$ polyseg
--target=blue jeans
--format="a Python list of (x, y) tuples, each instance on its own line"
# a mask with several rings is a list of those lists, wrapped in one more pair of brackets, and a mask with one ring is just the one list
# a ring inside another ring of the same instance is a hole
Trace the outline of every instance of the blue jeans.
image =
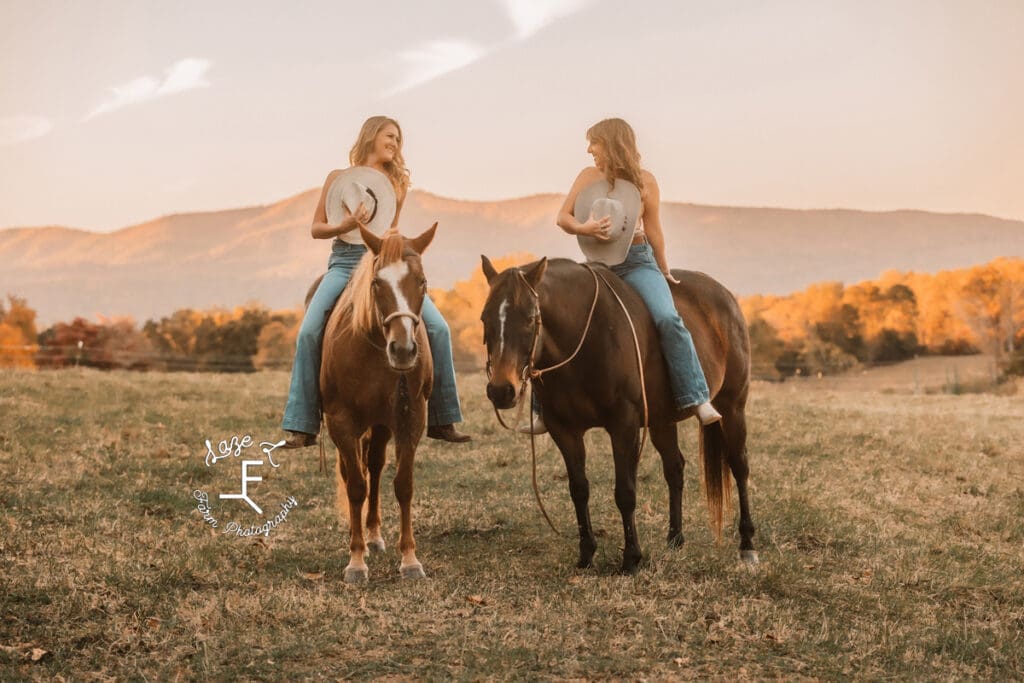
[[(282, 423), (283, 429), (314, 434), (319, 432), (321, 418), (319, 384), (323, 335), (329, 315), (367, 249), (364, 245), (353, 245), (335, 239), (326, 272), (307, 308), (298, 334), (288, 398)], [(428, 425), (444, 425), (462, 421), (453, 363), (450, 330), (440, 312), (429, 297), (424, 298), (421, 314), (430, 345), (433, 362), (433, 392), (428, 404)]]
[(668, 283), (654, 259), (651, 245), (644, 243), (631, 246), (623, 263), (611, 267), (612, 271), (633, 288), (644, 301), (653, 319), (660, 338), (662, 350), (669, 369), (669, 377), (674, 399), (679, 410), (706, 402), (710, 399), (710, 393), (690, 334), (684, 325), (675, 307)]

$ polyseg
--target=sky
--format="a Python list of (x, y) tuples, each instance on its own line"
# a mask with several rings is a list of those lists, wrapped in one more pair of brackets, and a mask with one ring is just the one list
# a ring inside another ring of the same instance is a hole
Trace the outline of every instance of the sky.
[(384, 113), (400, 120), (414, 187), (453, 198), (491, 200), (567, 190), (580, 169), (589, 164), (585, 131), (607, 116), (623, 116), (636, 129), (643, 164), (657, 176), (664, 200), (720, 205), (974, 212), (1024, 220), (1024, 3), (1019, 0), (794, 0), (622, 2), (616, 0), (330, 1), (278, 2), (4, 1), (0, 6), (0, 227), (54, 225), (109, 231), (169, 214), (268, 204), (321, 185), (329, 170), (347, 166), (347, 153), (364, 118)]

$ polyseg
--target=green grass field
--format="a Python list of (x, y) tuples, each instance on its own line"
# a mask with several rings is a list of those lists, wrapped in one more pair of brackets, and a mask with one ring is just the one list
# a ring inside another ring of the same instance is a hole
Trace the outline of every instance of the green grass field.
[[(1020, 396), (908, 394), (836, 390), (807, 382), (755, 385), (749, 409), (753, 512), (762, 564), (752, 571), (738, 563), (734, 520), (720, 545), (711, 538), (699, 484), (694, 423), (681, 428), (687, 462), (684, 548), (666, 548), (667, 496), (659, 459), (649, 445), (641, 463), (637, 519), (646, 561), (638, 577), (617, 577), (622, 529), (613, 498), (611, 455), (604, 434), (590, 435), (591, 509), (600, 544), (595, 569), (577, 573), (574, 521), (561, 458), (548, 440), (542, 440), (538, 477), (547, 509), (566, 537), (548, 531), (533, 501), (527, 438), (501, 431), (488, 408), (479, 374), (460, 378), (472, 445), (454, 446), (426, 440), (418, 453), (414, 510), (419, 555), (429, 579), (406, 583), (398, 579), (397, 508), (387, 475), (383, 498), (386, 556), (371, 556), (369, 585), (344, 584), (348, 537), (334, 510), (334, 480), (317, 473), (317, 449), (275, 454), (281, 468), (260, 467), (264, 480), (249, 490), (267, 509), (291, 494), (300, 504), (268, 538), (236, 538), (204, 523), (191, 492), (238, 492), (241, 468), (234, 457), (206, 467), (204, 443), (246, 434), (276, 440), (288, 375), (140, 374), (71, 370), (0, 373), (0, 679), (92, 679), (519, 678), (800, 678), (1001, 679), (1024, 677), (1024, 401)], [(258, 518), (240, 501), (218, 501), (218, 520)]]

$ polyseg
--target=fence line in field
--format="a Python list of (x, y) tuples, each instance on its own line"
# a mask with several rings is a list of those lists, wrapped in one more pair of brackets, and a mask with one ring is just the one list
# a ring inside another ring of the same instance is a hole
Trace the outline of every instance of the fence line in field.
[[(113, 368), (165, 371), (222, 372), (244, 372), (256, 370), (291, 370), (292, 358), (260, 361), (259, 368), (253, 363), (253, 356), (222, 354), (207, 357), (170, 354), (163, 352), (53, 345), (0, 345), (0, 357), (9, 351), (27, 354), (45, 370), (49, 362), (58, 361), (64, 366), (101, 365)], [(996, 384), (999, 380), (999, 373), (993, 360), (984, 370), (960, 371), (954, 362), (946, 366), (944, 379), (932, 375), (926, 378), (919, 377), (916, 368), (911, 377), (891, 382), (909, 386), (917, 393), (931, 387), (941, 386), (944, 391), (957, 393), (975, 384)], [(752, 378), (756, 380), (783, 381), (778, 371), (789, 371), (790, 375), (785, 381), (812, 381), (821, 380), (849, 385), (857, 384), (861, 376), (850, 371), (836, 375), (798, 372), (805, 366), (798, 363), (755, 363), (752, 367)], [(463, 358), (455, 361), (455, 369), (461, 373), (482, 372), (483, 362)], [(878, 368), (898, 365), (907, 361), (884, 361), (861, 366), (865, 368)]]

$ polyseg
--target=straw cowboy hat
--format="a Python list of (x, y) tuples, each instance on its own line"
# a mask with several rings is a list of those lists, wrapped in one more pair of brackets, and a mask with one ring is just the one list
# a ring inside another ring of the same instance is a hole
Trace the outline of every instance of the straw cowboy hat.
[[(325, 203), (327, 222), (332, 225), (338, 225), (347, 213), (353, 213), (362, 202), (371, 217), (364, 224), (369, 231), (380, 236), (391, 227), (395, 217), (397, 208), (397, 201), (393, 185), (386, 175), (376, 169), (365, 166), (355, 166), (341, 171), (329, 187)], [(353, 244), (363, 244), (362, 238), (358, 230), (353, 230), (337, 237), (343, 241)]]
[(624, 261), (631, 243), (640, 213), (642, 201), (640, 192), (634, 184), (626, 180), (620, 178), (615, 180), (614, 188), (610, 187), (608, 181), (603, 179), (584, 188), (578, 193), (574, 208), (574, 215), (578, 221), (584, 222), (591, 218), (598, 219), (610, 216), (609, 240), (603, 241), (591, 236), (583, 235), (576, 236), (580, 247), (588, 261), (599, 262), (609, 266), (616, 265)]

